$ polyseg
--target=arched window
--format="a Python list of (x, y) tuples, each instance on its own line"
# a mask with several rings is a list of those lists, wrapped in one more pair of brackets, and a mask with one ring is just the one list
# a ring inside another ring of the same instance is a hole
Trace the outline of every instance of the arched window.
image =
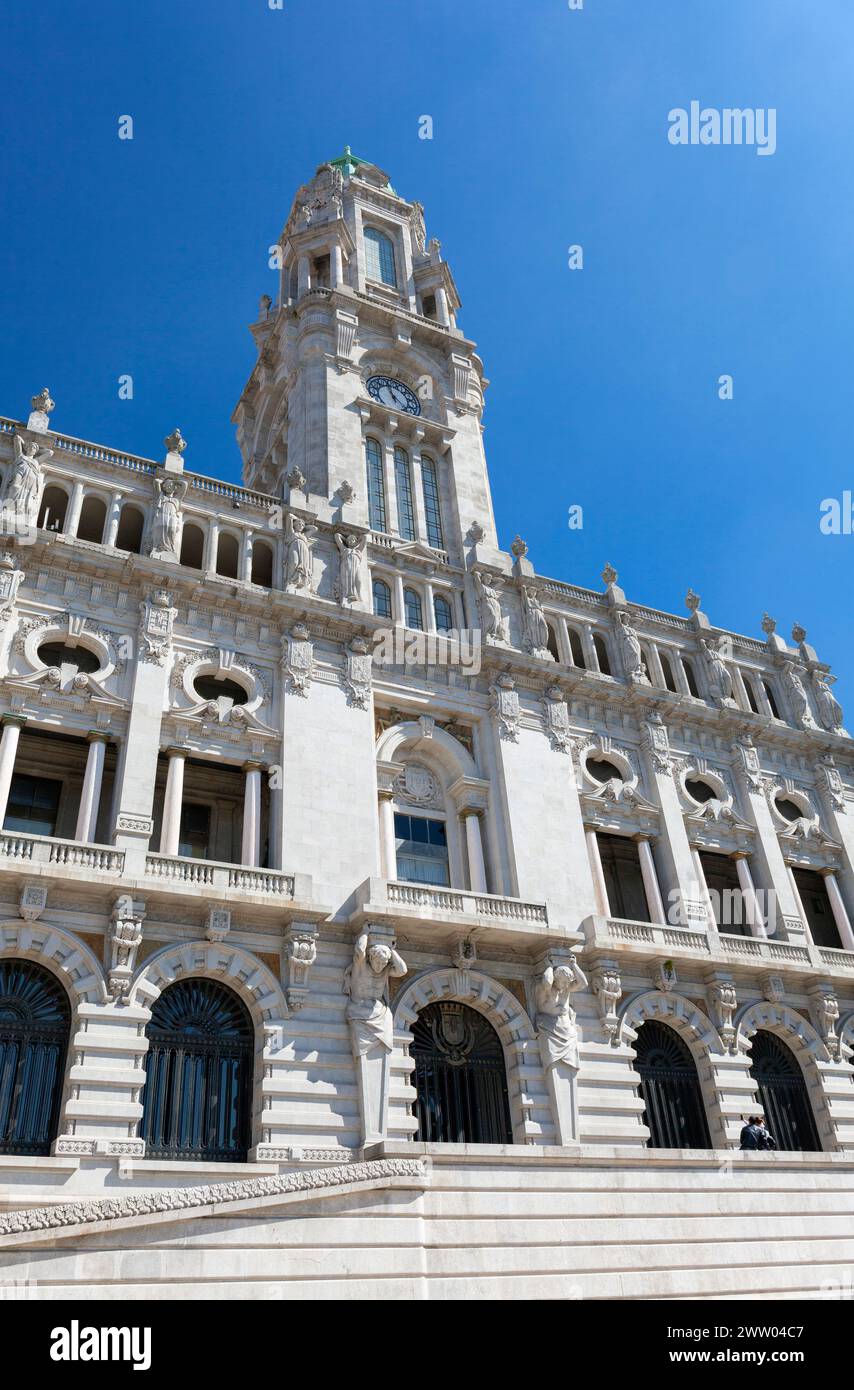
[(391, 592), (388, 584), (381, 579), (374, 579), (372, 587), (373, 595), (373, 610), (375, 615), (386, 618), (391, 618), (392, 614), (391, 597)]
[(580, 669), (585, 669), (586, 665), (580, 635), (574, 628), (569, 627), (567, 628), (570, 649), (573, 665)]
[(669, 656), (664, 651), (659, 651), (659, 658), (666, 689), (672, 692), (677, 692), (677, 688)]
[(72, 647), (60, 642), (44, 642), (38, 649), (38, 657), (48, 667), (72, 666), (80, 672), (91, 673), (100, 669), (102, 662), (100, 657), (94, 652), (78, 644)]
[(237, 538), (228, 532), (219, 534), (217, 542), (216, 557), (216, 573), (223, 577), (234, 579), (238, 578), (239, 566), (239, 544)]
[(509, 1144), (513, 1142), (503, 1048), (497, 1032), (483, 1015), (461, 1003), (444, 1001), (427, 1005), (419, 1014), (412, 1028), (411, 1056), (414, 1061), (414, 1081), (416, 1092), (414, 1111), (418, 1124), (416, 1140), (425, 1142)]
[(59, 532), (63, 531), (68, 503), (68, 494), (60, 487), (51, 485), (46, 487), (41, 500), (37, 523), (38, 527)]
[(223, 984), (202, 978), (191, 978), (169, 985), (155, 1002), (146, 1032), (149, 1039), (141, 1132), (146, 1142), (146, 1156), (179, 1159), (196, 1159), (212, 1162), (245, 1161), (249, 1148), (254, 1039), (250, 1014), (238, 996)]
[(422, 455), (422, 483), (428, 543), (433, 548), (442, 549), (444, 544), (441, 517), (438, 482), (436, 467), (432, 459)]
[(366, 279), (396, 287), (396, 279), (394, 249), (390, 238), (376, 228), (366, 227), (364, 233), (364, 239), (366, 259)]
[(752, 712), (759, 714), (759, 707), (752, 679), (743, 675), (743, 681), (748, 701), (749, 706)]
[(443, 595), (436, 595), (434, 598), (434, 607), (435, 627), (438, 632), (447, 632), (453, 630), (453, 616), (450, 602)]
[(772, 716), (777, 719), (780, 719), (780, 714), (771, 684), (767, 681), (763, 680), (762, 684), (771, 710)]
[(593, 642), (599, 669), (602, 674), (611, 675), (611, 670), (606, 643), (602, 635), (597, 633), (593, 635)]
[(404, 593), (404, 600), (405, 622), (408, 628), (421, 631), (423, 627), (422, 602), (419, 594), (411, 588), (405, 588)]
[(641, 1079), (640, 1092), (644, 1105), (644, 1122), (650, 1130), (649, 1148), (711, 1148), (711, 1143), (697, 1068), (689, 1048), (675, 1030), (656, 1020), (649, 1020), (640, 1025), (635, 1043), (636, 1057), (634, 1066)]
[(185, 567), (202, 570), (204, 563), (204, 533), (200, 527), (192, 523), (186, 523), (182, 531), (180, 555), (180, 563)]
[(765, 1030), (759, 1030), (752, 1036), (750, 1074), (758, 1086), (759, 1102), (767, 1127), (780, 1150), (811, 1152), (822, 1151), (803, 1073), (792, 1051), (775, 1035)]
[(556, 634), (552, 626), (548, 623), (548, 635), (547, 648), (557, 663), (561, 660)]
[(125, 504), (121, 510), (119, 524), (115, 544), (117, 549), (131, 553), (137, 554), (141, 553), (141, 548), (144, 520), (143, 512), (137, 507), (131, 504)]
[(96, 495), (90, 494), (84, 498), (77, 527), (77, 537), (82, 540), (98, 544), (102, 542), (106, 520), (107, 509), (106, 502)]
[(40, 965), (26, 960), (7, 959), (0, 961), (0, 1153), (20, 1155), (47, 1155), (58, 1128), (65, 1058), (71, 1019), (69, 1000), (64, 988), (54, 975)]
[(374, 531), (384, 532), (387, 528), (387, 518), (381, 445), (374, 439), (369, 437), (365, 440), (369, 515), (369, 524)]
[(407, 540), (415, 540), (415, 532), (410, 467), (408, 456), (403, 448), (396, 446), (394, 452), (395, 472), (398, 518), (398, 530), (401, 537)]
[(259, 540), (255, 540), (252, 545), (251, 566), (251, 583), (268, 588), (272, 587), (273, 577), (273, 554), (271, 546), (266, 542)]
[(683, 658), (683, 668), (690, 695), (696, 698), (700, 698), (699, 690), (695, 677), (693, 665), (687, 658)]

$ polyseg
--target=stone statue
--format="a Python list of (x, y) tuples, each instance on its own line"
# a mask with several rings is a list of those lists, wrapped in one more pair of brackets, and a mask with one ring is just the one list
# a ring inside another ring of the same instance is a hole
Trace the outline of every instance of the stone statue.
[(353, 1055), (356, 1065), (363, 1129), (363, 1144), (377, 1142), (385, 1137), (388, 1094), (389, 1060), (393, 1045), (392, 1013), (388, 1003), (388, 981), (406, 975), (407, 967), (390, 942), (374, 938), (369, 931), (359, 934), (354, 946), (353, 961), (344, 974), (343, 989), (349, 1000), (346, 1012)]
[(784, 676), (788, 690), (795, 723), (803, 727), (810, 727), (813, 723), (808, 698), (799, 671), (793, 663), (786, 663), (784, 670)]
[(289, 512), (285, 525), (286, 548), (285, 565), (285, 588), (312, 590), (313, 572), (312, 543), (311, 538), (317, 534), (317, 527), (307, 525), (298, 517)]
[(336, 589), (336, 596), (342, 604), (362, 603), (364, 597), (364, 583), (363, 560), (366, 554), (368, 537), (366, 532), (360, 537), (352, 533), (343, 534), (335, 532), (335, 541), (340, 554), (338, 579)]
[(542, 605), (535, 591), (527, 586), (522, 586), (522, 603), (525, 650), (540, 655), (548, 652), (549, 629)]
[(578, 965), (573, 953), (565, 952), (558, 963), (550, 963), (535, 983), (536, 1025), (542, 1062), (550, 1094), (559, 1144), (575, 1143), (578, 1139), (577, 1073), (579, 1065), (577, 1030), (569, 996), (574, 992), (587, 987), (587, 977)]
[(52, 455), (52, 450), (15, 434), (14, 439), (14, 463), (5, 485), (2, 502), (3, 512), (14, 514), (16, 526), (28, 528), (36, 525), (44, 484), (44, 464)]
[(507, 644), (509, 640), (509, 618), (501, 615), (500, 590), (503, 586), (503, 580), (498, 577), (492, 577), (488, 583), (480, 571), (474, 569), (473, 574), (478, 601), (481, 626), (485, 642), (495, 644)]
[(649, 683), (644, 667), (644, 662), (640, 639), (636, 631), (631, 624), (628, 613), (620, 610), (617, 614), (617, 632), (625, 671), (629, 680), (636, 683)]
[(820, 720), (823, 727), (828, 731), (836, 732), (841, 729), (843, 721), (843, 710), (830, 689), (830, 682), (833, 678), (822, 676), (820, 672), (814, 670), (812, 680)]
[(189, 486), (187, 480), (155, 477), (156, 504), (152, 524), (150, 555), (153, 559), (179, 561), (182, 527), (182, 504)]
[(705, 658), (709, 682), (712, 694), (721, 704), (732, 701), (733, 681), (731, 674), (725, 663), (718, 647), (713, 642), (701, 638), (701, 645)]

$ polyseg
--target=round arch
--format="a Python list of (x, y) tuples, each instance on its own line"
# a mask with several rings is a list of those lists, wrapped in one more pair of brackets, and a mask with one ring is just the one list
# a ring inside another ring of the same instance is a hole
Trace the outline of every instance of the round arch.
[[(530, 1138), (528, 1120), (520, 1102), (519, 1089), (510, 1084), (515, 1073), (524, 1067), (541, 1069), (536, 1033), (530, 1018), (522, 1005), (503, 985), (480, 971), (451, 968), (428, 969), (408, 982), (395, 999), (393, 1007), (393, 1020), (395, 1035), (408, 1051), (412, 1040), (411, 1028), (419, 1013), (429, 1004), (454, 1001), (464, 1004), (483, 1015), (490, 1023), (498, 1035), (504, 1051), (511, 1119), (515, 1143), (526, 1143)], [(543, 1104), (547, 1105), (545, 1079), (542, 1083)]]
[(793, 1053), (802, 1073), (820, 1141), (824, 1147), (836, 1148), (836, 1131), (821, 1077), (821, 1065), (833, 1063), (829, 1051), (814, 1027), (798, 1013), (784, 1004), (763, 1000), (744, 1005), (736, 1014), (733, 1021), (737, 1029), (738, 1046), (745, 1055), (750, 1056), (750, 1042), (754, 1034), (761, 1029), (776, 1035)]
[(726, 1123), (714, 1074), (713, 1056), (718, 1055), (722, 1058), (726, 1055), (726, 1049), (715, 1026), (704, 1012), (683, 995), (656, 990), (646, 990), (629, 996), (617, 1012), (622, 1031), (630, 1045), (634, 1042), (639, 1028), (646, 1021), (656, 1020), (670, 1026), (687, 1046), (696, 1066), (712, 1143), (715, 1147), (728, 1145)]
[(130, 988), (129, 1002), (148, 1010), (166, 987), (178, 979), (199, 976), (213, 979), (230, 986), (248, 1007), (259, 1038), (263, 1037), (264, 1055), (271, 1055), (281, 1049), (283, 1028), (289, 1013), (282, 986), (270, 970), (252, 953), (236, 945), (199, 941), (165, 946), (144, 961), (136, 972)]
[(472, 756), (462, 744), (444, 729), (434, 726), (428, 738), (419, 720), (401, 722), (384, 731), (377, 740), (376, 749), (377, 760), (392, 762), (403, 752), (416, 752), (438, 762), (450, 782), (461, 776), (479, 777), (480, 773)]
[(110, 1003), (103, 966), (91, 949), (77, 937), (59, 927), (39, 922), (30, 922), (15, 919), (0, 923), (0, 957), (16, 956), (35, 961), (43, 965), (59, 978), (69, 995), (75, 1017), (81, 1004), (103, 1004)]

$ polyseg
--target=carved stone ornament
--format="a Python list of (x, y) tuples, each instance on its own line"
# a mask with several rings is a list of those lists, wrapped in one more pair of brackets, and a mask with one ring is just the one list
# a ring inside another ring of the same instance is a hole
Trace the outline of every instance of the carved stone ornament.
[(512, 676), (506, 673), (502, 673), (497, 676), (495, 683), (490, 687), (491, 703), (490, 708), (498, 723), (500, 736), (510, 742), (518, 742), (519, 727), (521, 720), (521, 706)]
[(825, 754), (819, 759), (816, 767), (817, 781), (818, 788), (823, 791), (834, 811), (844, 811), (846, 806), (844, 786), (839, 772), (831, 754)]
[(793, 662), (789, 661), (784, 664), (783, 671), (783, 678), (787, 691), (794, 723), (798, 726), (804, 728), (814, 728), (815, 724), (810, 709), (809, 700), (801, 677), (805, 674), (805, 668)]
[(0, 534), (17, 538), (22, 541), (32, 541), (45, 483), (44, 465), (54, 452), (37, 442), (14, 433), (14, 457), (12, 466), (7, 473), (0, 497)]
[(521, 591), (523, 626), (523, 644), (525, 651), (541, 660), (553, 661), (554, 657), (548, 647), (549, 637), (549, 629), (543, 607), (535, 590), (523, 584)]
[(654, 771), (661, 774), (669, 774), (672, 770), (668, 732), (659, 713), (653, 711), (643, 723), (642, 734), (643, 745), (648, 752)]
[(760, 981), (760, 986), (764, 997), (768, 1002), (775, 1003), (781, 1003), (785, 995), (785, 983), (782, 977), (768, 974), (762, 977)]
[(672, 992), (677, 982), (677, 973), (672, 960), (665, 960), (657, 963), (653, 971), (653, 978), (656, 988), (665, 993)]
[(176, 428), (172, 433), (164, 439), (163, 443), (169, 454), (181, 456), (185, 451), (187, 447), (187, 443), (183, 438), (180, 429)]
[(755, 792), (762, 792), (763, 782), (761, 767), (758, 752), (750, 735), (746, 734), (733, 743), (732, 750), (736, 759), (736, 769), (741, 775), (749, 790)]
[(12, 616), (20, 585), (24, 575), (24, 571), (16, 568), (13, 557), (8, 551), (0, 552), (0, 623)]
[(301, 622), (295, 624), (290, 634), (282, 639), (282, 649), (281, 666), (286, 679), (286, 691), (300, 696), (307, 697), (314, 670), (313, 644), (307, 626)]
[(617, 1014), (617, 1009), (622, 993), (622, 983), (618, 967), (615, 962), (601, 962), (591, 973), (590, 984), (597, 1001), (603, 1029), (611, 1046), (616, 1047), (620, 1045), (621, 1037), (621, 1022)]
[(694, 592), (690, 587), (685, 597), (685, 604), (689, 611), (693, 613), (699, 611), (701, 600), (701, 596)]
[(389, 980), (407, 974), (407, 966), (395, 949), (393, 929), (375, 925), (360, 933), (354, 945), (353, 959), (344, 976), (343, 989), (349, 1000), (346, 1012), (352, 1051), (356, 1067), (362, 1126), (362, 1143), (366, 1144), (383, 1140), (386, 1132), (389, 1065), (394, 1043), (392, 1016), (388, 1001)]
[(727, 666), (720, 646), (708, 639), (702, 638), (699, 645), (704, 662), (709, 688), (715, 702), (721, 706), (734, 706), (733, 691), (733, 678)]
[(335, 593), (337, 600), (345, 607), (360, 606), (364, 605), (367, 586), (365, 562), (368, 538), (367, 533), (361, 534), (335, 532), (335, 541), (339, 554), (339, 562)]
[(394, 780), (393, 787), (398, 799), (408, 804), (423, 807), (442, 808), (443, 802), (440, 787), (432, 771), (421, 763), (408, 762)]
[(737, 1030), (732, 1021), (738, 1004), (737, 991), (734, 983), (730, 980), (720, 979), (709, 985), (707, 995), (710, 1013), (727, 1051), (733, 1055), (736, 1049)]
[(836, 1032), (836, 1024), (840, 1015), (840, 1009), (834, 985), (820, 984), (810, 991), (810, 1010), (815, 1027), (832, 1058), (840, 1060), (840, 1039)]
[(215, 905), (209, 908), (205, 923), (205, 937), (210, 941), (215, 943), (222, 942), (228, 935), (231, 929), (231, 911)]
[(356, 490), (349, 481), (345, 480), (339, 484), (337, 491), (339, 497), (344, 504), (348, 504), (354, 501), (356, 496)]
[(610, 563), (606, 563), (602, 572), (601, 577), (604, 583), (609, 587), (617, 582), (618, 576), (618, 572)]
[(110, 963), (108, 973), (108, 992), (118, 1002), (128, 995), (134, 971), (138, 948), (142, 940), (146, 904), (126, 893), (115, 899), (109, 929)]
[(297, 1012), (303, 1005), (308, 995), (309, 989), (308, 983), (311, 966), (316, 962), (318, 929), (313, 924), (293, 923), (288, 927), (284, 940), (284, 949), (287, 981), (286, 986), (286, 995), (288, 1006), (293, 1012)]
[(286, 590), (290, 592), (306, 591), (310, 593), (314, 591), (313, 576), (313, 545), (318, 527), (308, 525), (300, 518), (290, 511), (285, 519), (285, 543), (284, 576)]
[(566, 753), (572, 753), (572, 737), (570, 729), (568, 705), (559, 686), (549, 686), (543, 694), (542, 707), (545, 730), (553, 749)]
[(372, 654), (367, 641), (363, 636), (356, 635), (351, 640), (346, 650), (346, 661), (344, 679), (344, 685), (348, 695), (348, 704), (353, 708), (368, 709), (372, 686)]
[(644, 667), (644, 659), (640, 640), (636, 629), (631, 625), (629, 614), (621, 609), (615, 613), (616, 630), (625, 674), (630, 683), (649, 685), (649, 680)]
[(139, 643), (139, 659), (158, 665), (164, 665), (171, 643), (175, 611), (171, 605), (169, 591), (164, 589), (154, 590), (139, 606), (141, 618), (138, 637)]
[(829, 732), (839, 733), (843, 732), (843, 710), (830, 689), (830, 685), (835, 678), (814, 669), (812, 675), (812, 684), (820, 721), (823, 728)]
[(155, 507), (151, 525), (151, 533), (149, 553), (152, 559), (179, 562), (180, 556), (182, 531), (183, 527), (182, 506), (190, 483), (186, 479), (159, 476), (154, 479)]
[(524, 558), (528, 553), (528, 544), (517, 534), (510, 547), (513, 555), (517, 558)]
[(286, 480), (291, 490), (304, 492), (306, 488), (306, 478), (295, 464), (287, 474)]
[(31, 882), (23, 884), (19, 897), (19, 915), (26, 921), (35, 921), (41, 916), (47, 904), (48, 892), (47, 886), (39, 882)]
[(45, 387), (41, 392), (31, 398), (31, 411), (28, 421), (28, 429), (35, 432), (46, 433), (49, 428), (49, 416), (55, 408), (55, 403), (51, 397), (49, 390)]
[(483, 541), (485, 534), (484, 528), (479, 522), (473, 521), (470, 526), (467, 533), (468, 538), (475, 544), (479, 544)]
[(509, 641), (509, 617), (502, 615), (500, 593), (503, 586), (503, 579), (499, 576), (488, 575), (479, 570), (473, 570), (473, 577), (477, 596), (480, 623), (484, 641), (492, 645), (507, 645)]

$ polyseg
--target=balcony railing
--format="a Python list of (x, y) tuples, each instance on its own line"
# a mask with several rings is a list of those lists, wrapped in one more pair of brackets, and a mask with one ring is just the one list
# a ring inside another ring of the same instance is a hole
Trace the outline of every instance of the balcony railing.
[(854, 974), (854, 952), (816, 946), (811, 944), (719, 932), (702, 927), (694, 928), (592, 916), (582, 924), (588, 946), (601, 950), (622, 946), (646, 954), (646, 947), (658, 954), (724, 959), (729, 958), (731, 963), (760, 966), (764, 969), (789, 967), (809, 971), (830, 971)]
[(277, 870), (245, 867), (222, 862), (151, 853), (146, 855), (145, 866), (146, 876), (191, 889), (198, 887), (218, 891), (230, 889), (242, 892), (291, 899), (294, 895), (294, 876)]
[(408, 918), (416, 913), (427, 920), (460, 917), (501, 924), (521, 924), (548, 927), (547, 907), (541, 903), (527, 902), (519, 899), (417, 883), (369, 879), (359, 890), (357, 896), (361, 907), (400, 909)]
[(112, 875), (121, 875), (124, 869), (125, 855), (123, 851), (108, 847), (49, 837), (12, 832), (1, 832), (0, 837), (0, 858), (34, 866), (54, 864)]

